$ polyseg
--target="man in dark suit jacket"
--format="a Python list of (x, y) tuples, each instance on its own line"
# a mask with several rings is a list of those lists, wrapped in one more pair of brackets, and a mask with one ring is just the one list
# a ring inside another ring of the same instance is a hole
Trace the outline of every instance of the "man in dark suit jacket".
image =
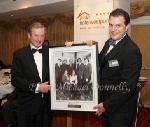
[(130, 38), (127, 34), (127, 31), (130, 25), (130, 18), (128, 14), (128, 13), (121, 9), (116, 9), (110, 13), (109, 20), (109, 28), (110, 38), (105, 44), (100, 54), (99, 53), (100, 71), (100, 78), (101, 84), (100, 82), (99, 97), (99, 104), (94, 107), (98, 110), (96, 112), (98, 116), (102, 115), (103, 123), (104, 127), (132, 127), (133, 123), (133, 120), (136, 114), (137, 104), (137, 85), (138, 79), (140, 75), (140, 71), (142, 62), (141, 54), (139, 49), (137, 46)]
[(84, 58), (84, 66), (83, 77), (84, 81), (86, 84), (90, 82), (91, 78), (92, 71), (92, 67), (90, 63), (89, 64), (89, 59), (88, 58)]
[(78, 58), (77, 61), (77, 70), (76, 68), (77, 72), (77, 75), (78, 85), (81, 86), (83, 85), (83, 76), (84, 68), (84, 64), (82, 62), (81, 58)]
[(55, 65), (55, 73), (56, 81), (56, 85), (57, 89), (61, 84), (62, 82), (61, 78), (62, 80), (61, 73), (62, 69), (61, 71), (62, 67), (62, 60), (60, 58), (56, 61), (58, 61)]
[(73, 59), (69, 59), (69, 63), (67, 68), (69, 76), (70, 75), (71, 75), (73, 70), (76, 70), (76, 67)]
[(49, 81), (49, 48), (43, 45), (44, 40), (45, 36), (45, 28), (41, 23), (37, 22), (32, 24), (29, 28), (28, 33), (28, 38), (30, 41), (30, 45), (14, 52), (13, 58), (13, 62), (11, 76), (12, 85), (17, 88), (18, 94), (18, 127), (32, 127), (33, 124), (36, 123), (38, 124), (38, 127), (50, 127), (51, 116), (50, 111), (50, 97), (49, 88), (50, 88), (48, 83)]

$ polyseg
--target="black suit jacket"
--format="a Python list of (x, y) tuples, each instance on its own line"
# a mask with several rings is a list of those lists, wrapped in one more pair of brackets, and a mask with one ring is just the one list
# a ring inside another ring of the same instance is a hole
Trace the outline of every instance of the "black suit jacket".
[[(113, 113), (122, 112), (126, 112), (127, 110), (125, 109), (130, 109), (131, 113), (134, 109), (132, 109), (132, 105), (136, 105), (137, 99), (137, 85), (138, 79), (140, 75), (140, 71), (142, 62), (141, 54), (139, 49), (136, 45), (130, 38), (128, 35), (124, 35), (126, 36), (105, 56), (106, 53), (109, 47), (109, 40), (106, 42), (100, 54), (99, 53), (100, 73), (100, 82), (101, 80), (100, 87), (100, 93), (99, 91), (100, 97), (98, 101), (103, 102), (104, 106), (106, 109), (106, 113), (110, 114)], [(134, 107), (135, 108), (136, 111), (136, 107)]]
[(50, 93), (44, 94), (44, 98), (43, 99), (41, 93), (35, 93), (36, 84), (40, 82), (41, 82), (49, 81), (49, 48), (43, 45), (42, 62), (43, 62), (42, 73), (42, 81), (41, 80), (39, 76), (37, 68), (35, 63), (33, 54), (32, 54), (30, 46), (25, 47), (14, 52), (13, 58), (13, 62), (11, 76), (12, 85), (15, 86), (18, 91), (18, 100), (21, 110), (28, 112), (37, 113), (40, 107), (41, 100), (44, 99), (48, 106), (50, 105)]

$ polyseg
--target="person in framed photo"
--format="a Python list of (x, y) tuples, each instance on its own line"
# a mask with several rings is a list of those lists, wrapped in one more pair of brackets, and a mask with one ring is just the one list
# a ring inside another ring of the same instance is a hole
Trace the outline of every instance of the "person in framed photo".
[(73, 69), (70, 75), (70, 84), (74, 85), (72, 86), (77, 86), (78, 81), (77, 80), (77, 75), (75, 69)]
[(55, 72), (56, 82), (56, 86), (57, 88), (61, 86), (62, 82), (62, 78), (61, 80), (62, 76), (61, 74), (62, 72), (62, 59), (58, 58), (57, 63), (55, 65)]
[(18, 127), (32, 127), (35, 122), (39, 127), (49, 127), (51, 126), (52, 114), (50, 110), (50, 95), (49, 74), (49, 47), (44, 45), (43, 46), (45, 35), (45, 29), (44, 25), (39, 22), (32, 23), (29, 27), (27, 34), (30, 43), (29, 45), (18, 50), (14, 52), (13, 57), (12, 67), (11, 74), (11, 82), (13, 86), (17, 89), (18, 95), (18, 111), (17, 109), (18, 115)]
[(64, 99), (68, 99), (66, 100), (71, 99), (71, 89), (70, 76), (68, 73), (68, 71), (69, 70), (65, 69), (63, 74), (62, 75), (62, 82), (63, 94), (65, 95)]
[(61, 74), (61, 78), (64, 73), (66, 69), (68, 72), (68, 68), (67, 59), (65, 58), (66, 59), (62, 59)]
[(69, 62), (67, 69), (68, 67), (68, 74), (71, 75), (73, 70), (77, 69), (76, 68), (73, 58), (72, 60), (70, 57)]
[(92, 87), (91, 79), (92, 71), (92, 66), (90, 62), (88, 57), (85, 57), (84, 60), (84, 64), (83, 79), (83, 88), (86, 87), (84, 88), (88, 88), (83, 91), (83, 92), (85, 99), (90, 99), (91, 95)]
[(71, 86), (70, 91), (71, 95), (71, 99), (74, 100), (78, 99), (79, 96), (77, 95), (79, 95), (77, 90), (78, 84), (77, 75), (75, 69), (73, 69), (70, 76), (70, 82)]
[(83, 78), (85, 84), (88, 84), (90, 81), (91, 80), (92, 68), (91, 64), (89, 62), (89, 58), (85, 57), (84, 60), (84, 65)]
[(62, 77), (62, 82), (64, 87), (70, 85), (70, 77), (68, 73), (68, 71), (69, 70), (65, 69), (63, 74)]
[(79, 58), (77, 60), (77, 67), (76, 71), (77, 69), (77, 74), (78, 86), (82, 86), (83, 84), (83, 77), (84, 67), (84, 63), (83, 65), (82, 60), (83, 59)]

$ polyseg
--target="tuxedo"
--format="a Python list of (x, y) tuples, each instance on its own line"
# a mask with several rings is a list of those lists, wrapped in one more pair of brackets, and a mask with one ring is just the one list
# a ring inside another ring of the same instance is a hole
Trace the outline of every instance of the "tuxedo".
[(41, 119), (43, 119), (41, 124), (45, 123), (46, 124), (47, 122), (47, 125), (43, 125), (42, 127), (49, 127), (48, 122), (51, 120), (49, 119), (50, 113), (50, 93), (45, 93), (43, 94), (39, 92), (35, 92), (36, 87), (38, 83), (43, 82), (49, 81), (49, 48), (43, 45), (42, 48), (43, 48), (42, 51), (42, 82), (39, 75), (32, 51), (30, 46), (25, 47), (14, 52), (13, 57), (13, 61), (12, 70), (11, 74), (12, 74), (11, 78), (12, 84), (18, 91), (18, 104), (19, 102), (18, 110), (19, 120), (20, 118), (19, 124), (23, 124), (18, 126), (24, 127), (28, 126), (29, 127), (27, 123), (26, 122), (30, 117), (30, 121), (35, 116), (41, 118), (39, 117), (44, 117)]
[(132, 41), (128, 35), (126, 34), (123, 39), (120, 40), (108, 54), (107, 52), (109, 48), (109, 40), (107, 41), (106, 42), (100, 54), (99, 53), (100, 74), (100, 81), (99, 98), (99, 102), (103, 102), (104, 107), (106, 110), (104, 114), (103, 112), (103, 121), (104, 127), (131, 127), (132, 122), (136, 112), (137, 106), (137, 85), (138, 79), (140, 75), (140, 71), (142, 63), (142, 59), (140, 51), (136, 44)]

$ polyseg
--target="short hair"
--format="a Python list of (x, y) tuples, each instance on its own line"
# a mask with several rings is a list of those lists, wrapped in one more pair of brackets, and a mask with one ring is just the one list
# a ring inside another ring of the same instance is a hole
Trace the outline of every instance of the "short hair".
[(58, 60), (58, 61), (62, 61), (59, 57)]
[(109, 20), (112, 15), (114, 17), (123, 16), (125, 20), (125, 22), (124, 22), (126, 26), (130, 23), (130, 17), (128, 13), (122, 9), (118, 8), (114, 10), (110, 13), (109, 18)]
[(82, 61), (80, 57), (79, 59), (78, 57), (77, 62), (79, 62), (79, 60)]
[(35, 22), (31, 24), (28, 28), (28, 33), (31, 33), (32, 29), (35, 28), (44, 28), (45, 31), (45, 27), (42, 23), (38, 22)]
[(63, 62), (67, 62), (67, 59), (64, 59), (62, 62), (65, 63)]

